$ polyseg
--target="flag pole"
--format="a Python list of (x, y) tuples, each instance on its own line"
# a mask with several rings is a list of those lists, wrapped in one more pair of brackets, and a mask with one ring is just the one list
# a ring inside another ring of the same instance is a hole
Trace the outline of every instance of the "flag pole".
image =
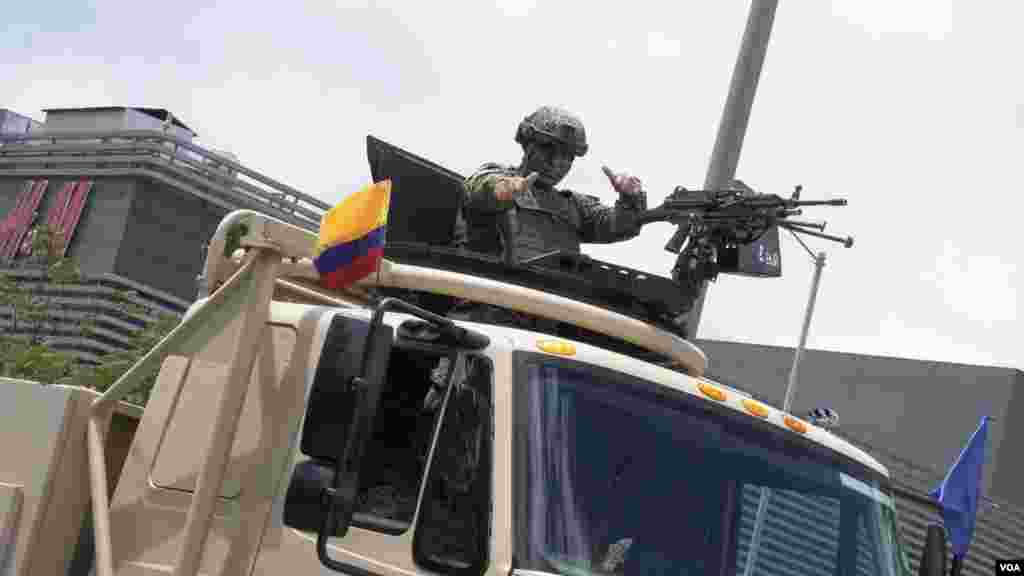
[(815, 268), (811, 289), (806, 309), (799, 342), (794, 354), (793, 361), (789, 375), (783, 405), (783, 412), (790, 412), (797, 385), (799, 365), (805, 348), (820, 282), (822, 271), (825, 264), (826, 256), (825, 252), (819, 252), (816, 256), (812, 254), (814, 260)]
[(978, 505), (987, 499), (981, 496), (985, 455), (987, 440), (987, 425), (992, 419), (985, 415), (942, 481), (929, 495), (935, 500), (939, 507), (945, 529), (951, 541), (953, 552), (953, 560), (950, 576), (959, 576), (975, 529)]

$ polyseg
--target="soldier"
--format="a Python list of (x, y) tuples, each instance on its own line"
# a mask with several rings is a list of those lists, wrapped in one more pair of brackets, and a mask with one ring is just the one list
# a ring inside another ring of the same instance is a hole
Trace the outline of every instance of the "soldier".
[[(646, 197), (639, 179), (629, 175), (615, 173), (607, 167), (602, 168), (619, 197), (614, 207), (602, 205), (597, 197), (556, 188), (568, 173), (575, 158), (585, 155), (588, 148), (584, 127), (576, 116), (560, 108), (544, 105), (528, 116), (519, 125), (514, 139), (523, 147), (523, 157), (518, 167), (487, 163), (465, 181), (466, 198), (456, 234), (458, 244), (472, 251), (498, 255), (512, 251), (515, 262), (521, 262), (556, 251), (579, 252), (581, 243), (610, 243), (631, 239), (640, 232), (635, 217), (646, 209)], [(455, 308), (453, 317), (476, 321), (516, 325), (527, 328), (552, 330), (553, 324), (491, 307), (462, 303)], [(506, 219), (510, 211), (515, 219)]]
[[(519, 262), (554, 251), (580, 252), (580, 243), (610, 243), (634, 238), (640, 232), (634, 216), (646, 209), (646, 197), (639, 179), (602, 168), (620, 197), (614, 207), (603, 206), (597, 197), (555, 188), (568, 173), (575, 158), (585, 155), (588, 149), (584, 128), (579, 119), (567, 111), (551, 106), (543, 106), (519, 123), (515, 138), (525, 153), (518, 167), (487, 163), (465, 181), (466, 198), (464, 207), (465, 247), (476, 252), (501, 254), (506, 243), (515, 253)], [(517, 230), (503, 230), (504, 215), (511, 210), (517, 219)]]

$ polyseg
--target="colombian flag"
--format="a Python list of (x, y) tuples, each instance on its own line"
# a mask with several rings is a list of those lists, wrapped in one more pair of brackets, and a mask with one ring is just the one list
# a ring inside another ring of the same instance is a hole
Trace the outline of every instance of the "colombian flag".
[(391, 180), (386, 180), (370, 185), (347, 197), (325, 215), (321, 223), (314, 264), (325, 287), (334, 289), (347, 287), (377, 271), (383, 252), (391, 189)]

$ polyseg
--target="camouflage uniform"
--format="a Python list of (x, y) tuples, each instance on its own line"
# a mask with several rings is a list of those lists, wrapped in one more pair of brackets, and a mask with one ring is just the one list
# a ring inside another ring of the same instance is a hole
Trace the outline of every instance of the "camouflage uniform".
[[(520, 122), (515, 140), (523, 146), (524, 157), (520, 167), (488, 163), (464, 181), (465, 199), (462, 212), (456, 226), (457, 244), (475, 252), (499, 255), (503, 253), (505, 211), (515, 209), (517, 229), (508, 233), (517, 259), (523, 261), (554, 251), (580, 252), (581, 243), (610, 243), (631, 239), (640, 232), (634, 218), (646, 209), (646, 196), (641, 192), (635, 195), (621, 195), (613, 207), (602, 205), (597, 197), (559, 189), (555, 186), (566, 176), (574, 157), (583, 156), (587, 150), (585, 131), (579, 119), (562, 109), (545, 105)], [(454, 311), (453, 318), (517, 326), (529, 329), (551, 331), (556, 327), (555, 323), (488, 306), (461, 303)], [(525, 176), (536, 172), (539, 178), (528, 191), (514, 195), (511, 201), (501, 202), (495, 197), (495, 185), (500, 177)]]
[[(603, 206), (597, 197), (578, 193), (535, 185), (528, 194), (519, 194), (513, 199), (518, 221), (518, 233), (513, 240), (519, 259), (527, 259), (557, 250), (579, 253), (581, 243), (611, 243), (631, 239), (640, 232), (633, 217), (646, 208), (645, 197), (620, 196), (614, 207)], [(494, 198), (494, 184), (498, 176), (525, 176), (521, 168), (487, 163), (465, 181), (466, 198), (464, 206), (467, 249), (497, 255), (502, 254), (502, 239), (500, 235), (500, 223), (504, 213), (512, 205), (503, 205)]]

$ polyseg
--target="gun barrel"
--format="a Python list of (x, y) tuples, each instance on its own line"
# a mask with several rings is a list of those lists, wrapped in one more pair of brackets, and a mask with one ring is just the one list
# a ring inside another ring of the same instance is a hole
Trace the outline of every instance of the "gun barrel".
[(793, 204), (800, 206), (817, 206), (821, 205), (836, 206), (847, 206), (847, 199), (833, 199), (831, 200), (806, 200), (794, 201)]

